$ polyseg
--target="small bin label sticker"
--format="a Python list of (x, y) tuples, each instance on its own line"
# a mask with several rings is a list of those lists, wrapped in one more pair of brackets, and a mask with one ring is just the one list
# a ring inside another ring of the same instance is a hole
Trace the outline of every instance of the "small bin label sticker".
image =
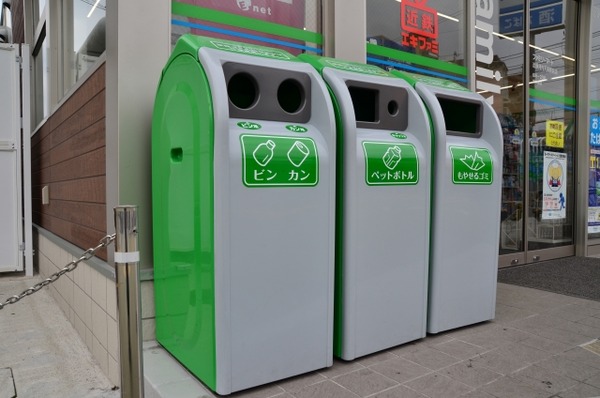
[(417, 151), (413, 144), (403, 143), (373, 142), (364, 141), (362, 144), (365, 156), (365, 173), (367, 185), (416, 185), (419, 180), (419, 164)]
[(485, 185), (491, 185), (493, 181), (493, 162), (489, 149), (481, 148), (450, 146), (449, 148), (452, 159), (452, 178), (454, 184)]
[(244, 134), (240, 136), (242, 152), (242, 176), (244, 185), (249, 187), (306, 186), (316, 186), (318, 182), (319, 166), (317, 147), (313, 139), (309, 138), (288, 137)]

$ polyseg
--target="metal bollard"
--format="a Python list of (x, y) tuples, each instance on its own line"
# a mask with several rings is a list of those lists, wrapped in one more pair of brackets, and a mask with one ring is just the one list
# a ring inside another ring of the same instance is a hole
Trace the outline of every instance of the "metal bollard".
[(114, 209), (115, 227), (116, 234), (114, 259), (116, 266), (117, 301), (120, 348), (121, 386), (121, 396), (125, 398), (140, 398), (144, 396), (144, 385), (142, 355), (141, 319), (140, 296), (140, 286), (138, 269), (139, 263), (137, 220), (137, 206), (119, 206)]

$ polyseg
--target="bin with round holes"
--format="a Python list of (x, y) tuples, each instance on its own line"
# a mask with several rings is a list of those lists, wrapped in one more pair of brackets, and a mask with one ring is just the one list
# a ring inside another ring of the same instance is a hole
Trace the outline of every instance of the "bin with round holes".
[(216, 39), (187, 35), (181, 38), (163, 71), (156, 96), (152, 128), (153, 217), (156, 326), (157, 340), (198, 378), (219, 394), (226, 394), (329, 366), (332, 362), (334, 251), (335, 165), (335, 122), (331, 100), (324, 82), (312, 67), (282, 50)]

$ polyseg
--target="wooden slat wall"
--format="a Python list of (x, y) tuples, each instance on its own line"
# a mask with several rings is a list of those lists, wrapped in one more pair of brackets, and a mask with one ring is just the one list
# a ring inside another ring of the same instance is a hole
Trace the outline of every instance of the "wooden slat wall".
[[(33, 219), (36, 224), (83, 249), (96, 246), (107, 230), (106, 219), (106, 198), (105, 123), (105, 65), (102, 65), (45, 123), (32, 138), (32, 185)], [(50, 201), (49, 205), (42, 205), (42, 189), (48, 185)], [(99, 257), (106, 260), (106, 251), (102, 250)]]
[(18, 43), (19, 44), (24, 43), (24, 23), (23, 4), (23, 0), (13, 0), (11, 6), (13, 38), (14, 43)]

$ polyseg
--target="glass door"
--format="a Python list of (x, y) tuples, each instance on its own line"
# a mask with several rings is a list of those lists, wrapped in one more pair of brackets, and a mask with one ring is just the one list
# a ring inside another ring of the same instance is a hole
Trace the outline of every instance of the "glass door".
[[(573, 232), (575, 197), (574, 181), (576, 94), (576, 55), (578, 3), (574, 0), (552, 2), (529, 2), (529, 21), (522, 19), (528, 7), (512, 2), (510, 9), (499, 8), (498, 40), (494, 42), (494, 50), (507, 73), (500, 91), (501, 105), (493, 101), (503, 129), (504, 139), (502, 203), (500, 240), (499, 245), (499, 266), (523, 264), (565, 256), (574, 255)], [(525, 34), (530, 41), (525, 45)]]
[(534, 8), (530, 9), (530, 55), (528, 172), (527, 251), (527, 263), (574, 254), (573, 232), (575, 197), (574, 180), (576, 97), (576, 64), (577, 21), (578, 3), (574, 0), (559, 2), (560, 7), (546, 8), (553, 15), (546, 15), (540, 10)]

